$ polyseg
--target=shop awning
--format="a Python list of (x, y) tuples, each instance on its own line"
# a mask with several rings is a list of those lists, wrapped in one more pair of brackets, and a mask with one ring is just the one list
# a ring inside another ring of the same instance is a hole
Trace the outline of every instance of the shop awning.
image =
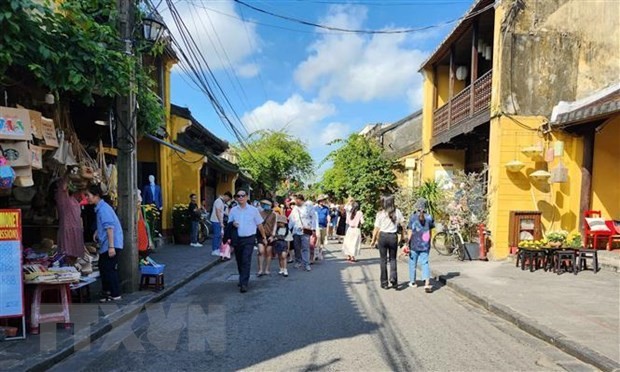
[(181, 147), (163, 140), (155, 136), (149, 134), (145, 134), (145, 138), (146, 137), (164, 146), (166, 146), (170, 148), (183, 154), (184, 154), (188, 151), (187, 150)]

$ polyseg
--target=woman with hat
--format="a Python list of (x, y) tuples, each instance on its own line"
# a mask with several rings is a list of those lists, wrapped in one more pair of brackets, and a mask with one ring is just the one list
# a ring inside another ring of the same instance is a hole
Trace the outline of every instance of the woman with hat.
[[(266, 199), (260, 201), (261, 216), (264, 220), (263, 224), (268, 241), (272, 235), (276, 225), (277, 215), (272, 208), (272, 202)], [(270, 268), (272, 257), (272, 246), (269, 242), (266, 246), (263, 242), (259, 242), (258, 246), (259, 250), (258, 255), (258, 271), (257, 276), (259, 277), (270, 274)]]
[(409, 273), (410, 281), (409, 286), (413, 288), (417, 287), (416, 278), (416, 268), (418, 264), (421, 266), (422, 278), (425, 282), (425, 290), (428, 294), (432, 292), (432, 288), (430, 281), (429, 255), (431, 236), (431, 231), (434, 227), (434, 221), (432, 216), (426, 212), (427, 206), (427, 201), (423, 198), (419, 198), (416, 202), (415, 207), (415, 211), (411, 217), (408, 225), (409, 233)]

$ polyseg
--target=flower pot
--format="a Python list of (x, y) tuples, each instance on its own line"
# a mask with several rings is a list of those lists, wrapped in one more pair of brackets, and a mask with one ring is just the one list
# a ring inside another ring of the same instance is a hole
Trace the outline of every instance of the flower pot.
[(180, 245), (186, 245), (190, 244), (190, 234), (188, 233), (177, 233), (175, 232), (174, 234), (175, 244)]
[(555, 248), (560, 248), (562, 246), (563, 242), (556, 241), (558, 242), (550, 242), (548, 243), (550, 247)]

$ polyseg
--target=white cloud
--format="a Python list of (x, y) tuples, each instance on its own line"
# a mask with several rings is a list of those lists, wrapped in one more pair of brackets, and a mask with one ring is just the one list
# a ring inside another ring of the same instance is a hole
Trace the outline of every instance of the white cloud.
[[(377, 34), (370, 36), (354, 34), (323, 34), (309, 48), (309, 55), (306, 60), (299, 64), (295, 72), (295, 80), (303, 90), (318, 90), (319, 97), (324, 100), (333, 97), (339, 97), (349, 102), (367, 102), (373, 100), (401, 98), (416, 103), (409, 92), (415, 92), (421, 85), (422, 80), (417, 70), (428, 54), (410, 45), (417, 40), (417, 36), (402, 34)], [(320, 23), (350, 28), (362, 28), (366, 17), (365, 7), (356, 6), (338, 6), (330, 8), (330, 14)]]
[(320, 137), (321, 144), (327, 144), (337, 139), (344, 139), (351, 132), (351, 128), (346, 124), (341, 123), (337, 122), (333, 122), (328, 124), (324, 127)]
[[(212, 69), (233, 68), (242, 77), (254, 77), (258, 72), (259, 66), (248, 63), (248, 59), (251, 55), (260, 52), (262, 41), (253, 23), (243, 22), (237, 12), (233, 1), (216, 1), (210, 2), (176, 1), (176, 7), (189, 32), (193, 37), (200, 50)], [(175, 38), (180, 41), (180, 34), (168, 9), (161, 10), (161, 12), (170, 31)]]
[(334, 114), (336, 110), (332, 104), (315, 101), (306, 101), (299, 94), (294, 94), (285, 101), (281, 103), (270, 100), (261, 105), (250, 112), (243, 115), (242, 120), (251, 132), (258, 130), (267, 129), (278, 130), (285, 129), (290, 133), (303, 139), (308, 138), (313, 129), (318, 129), (322, 120)]

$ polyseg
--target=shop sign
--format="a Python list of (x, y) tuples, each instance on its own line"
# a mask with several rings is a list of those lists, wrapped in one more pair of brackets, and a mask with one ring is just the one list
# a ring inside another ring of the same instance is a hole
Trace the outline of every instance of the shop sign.
[(58, 148), (59, 146), (56, 130), (53, 120), (48, 118), (42, 117), (41, 125), (42, 135), (46, 146), (49, 147)]
[(30, 115), (29, 110), (4, 107), (0, 107), (0, 139), (17, 140), (23, 140), (27, 141), (32, 139), (30, 119)]
[(23, 296), (22, 250), (22, 246), (21, 242), (22, 238), (21, 213), (20, 209), (0, 209), (0, 318), (7, 317), (20, 317), (24, 315)]
[(0, 145), (2, 149), (4, 157), (6, 158), (9, 166), (16, 167), (31, 166), (31, 151), (28, 146), (28, 142), (24, 141), (20, 141), (18, 142), (1, 142)]

